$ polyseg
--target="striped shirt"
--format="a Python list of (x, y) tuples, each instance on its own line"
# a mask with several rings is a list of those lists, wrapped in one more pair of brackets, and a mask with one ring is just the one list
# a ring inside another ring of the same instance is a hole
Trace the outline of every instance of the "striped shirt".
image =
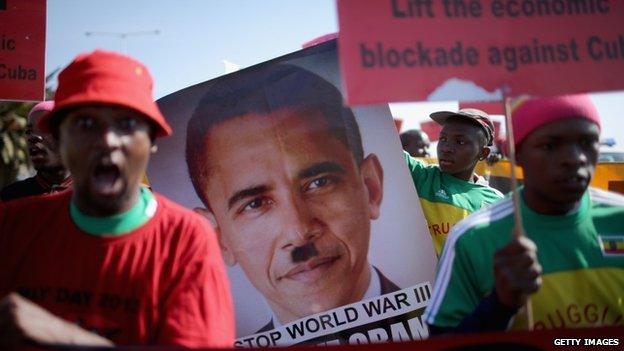
[[(534, 212), (521, 200), (521, 208), (524, 227), (528, 237), (536, 243), (538, 250), (538, 260), (543, 268), (542, 285), (539, 291), (531, 297), (535, 329), (572, 328), (598, 326), (624, 325), (624, 210), (624, 196), (590, 187), (582, 198), (578, 209), (572, 213), (560, 216), (549, 216)], [(439, 263), (433, 295), (425, 315), (427, 323), (440, 327), (456, 327), (462, 320), (473, 312), (483, 298), (489, 294), (494, 286), (493, 263), (494, 253), (511, 241), (511, 231), (514, 225), (512, 200), (508, 198), (485, 209), (475, 212), (453, 228), (446, 243)], [(526, 326), (526, 316), (519, 312), (512, 321), (511, 329), (520, 329)]]

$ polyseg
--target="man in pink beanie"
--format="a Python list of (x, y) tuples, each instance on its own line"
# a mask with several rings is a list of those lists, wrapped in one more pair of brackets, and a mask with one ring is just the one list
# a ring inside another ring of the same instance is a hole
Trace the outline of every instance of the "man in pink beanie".
[(9, 184), (0, 191), (0, 200), (5, 201), (30, 196), (41, 195), (66, 190), (71, 186), (71, 179), (69, 173), (62, 164), (56, 143), (51, 135), (40, 130), (37, 125), (39, 119), (50, 112), (54, 106), (54, 101), (44, 101), (35, 105), (31, 110), (28, 116), (27, 128), (26, 132), (28, 145), (28, 152), (34, 168), (37, 172), (35, 176)]
[(38, 127), (53, 135), (58, 144), (63, 163), (73, 175), (72, 190), (47, 196), (44, 202), (40, 197), (21, 199), (0, 205), (0, 298), (0, 348), (24, 341), (48, 344), (107, 346), (114, 344), (136, 345), (140, 344), (175, 345), (189, 347), (231, 347), (234, 341), (233, 310), (229, 286), (215, 233), (205, 219), (140, 185), (150, 154), (156, 151), (155, 139), (171, 134), (171, 129), (152, 97), (152, 79), (145, 65), (126, 56), (100, 50), (78, 57), (60, 73), (54, 109), (39, 120)]
[(510, 197), (468, 217), (454, 227), (447, 241), (440, 261), (433, 295), (426, 311), (426, 319), (432, 334), (487, 331), (528, 328), (527, 313), (522, 308), (531, 297), (532, 329), (577, 328), (599, 326), (621, 325), (624, 312), (624, 238), (621, 234), (624, 228), (624, 196), (589, 187), (598, 157), (600, 118), (588, 95), (568, 95), (559, 97), (523, 99), (511, 113), (518, 163), (524, 170), (524, 185), (520, 190), (522, 220), (526, 236), (516, 239), (512, 236), (514, 207)]

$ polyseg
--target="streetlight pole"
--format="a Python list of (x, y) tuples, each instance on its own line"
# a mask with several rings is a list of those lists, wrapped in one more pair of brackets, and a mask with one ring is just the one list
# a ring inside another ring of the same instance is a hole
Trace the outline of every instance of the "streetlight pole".
[(127, 54), (127, 38), (130, 36), (154, 35), (159, 35), (161, 30), (147, 30), (145, 31), (123, 32), (109, 32), (91, 31), (87, 31), (83, 34), (88, 37), (95, 36), (109, 36), (116, 37), (121, 39), (123, 43), (123, 50), (124, 54)]

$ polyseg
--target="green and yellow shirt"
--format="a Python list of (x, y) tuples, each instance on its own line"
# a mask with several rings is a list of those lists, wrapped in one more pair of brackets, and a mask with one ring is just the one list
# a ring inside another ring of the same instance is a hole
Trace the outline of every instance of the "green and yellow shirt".
[(423, 211), (437, 255), (439, 255), (450, 230), (455, 224), (473, 212), (489, 205), (504, 197), (502, 193), (497, 190), (486, 185), (462, 180), (444, 172), (436, 165), (427, 165), (405, 153), (405, 158), (418, 194)]
[[(541, 289), (531, 297), (534, 329), (574, 328), (602, 326), (624, 326), (624, 196), (592, 188), (583, 196), (578, 210), (566, 215), (554, 216), (538, 214), (521, 202), (521, 209), (524, 227), (528, 237), (537, 245), (538, 260), (543, 268)], [(426, 323), (440, 327), (456, 327), (463, 319), (474, 311), (482, 299), (489, 295), (494, 286), (493, 258), (496, 251), (509, 243), (514, 222), (512, 200), (508, 198), (486, 209), (476, 212), (454, 227), (450, 234), (439, 263), (433, 295), (426, 312)], [(522, 329), (526, 327), (526, 315), (518, 313), (512, 321), (511, 329)]]

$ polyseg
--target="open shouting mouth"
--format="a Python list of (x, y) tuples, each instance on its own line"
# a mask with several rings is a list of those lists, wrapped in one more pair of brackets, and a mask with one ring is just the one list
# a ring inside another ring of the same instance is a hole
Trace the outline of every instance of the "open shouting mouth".
[(101, 162), (94, 167), (92, 174), (92, 182), (95, 192), (104, 195), (110, 195), (117, 192), (122, 185), (121, 178), (121, 171), (119, 167), (113, 163), (109, 162)]

